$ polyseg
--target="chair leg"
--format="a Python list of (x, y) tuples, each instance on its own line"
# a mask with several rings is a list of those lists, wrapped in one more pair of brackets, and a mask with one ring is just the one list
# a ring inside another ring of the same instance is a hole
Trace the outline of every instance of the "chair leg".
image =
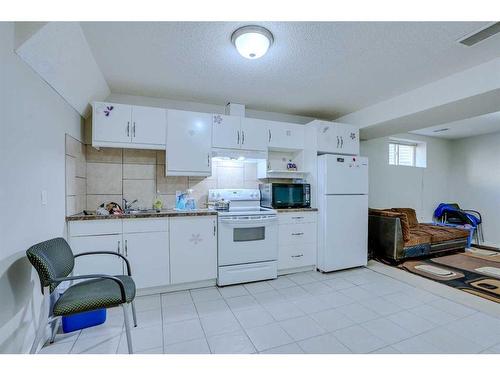
[(59, 329), (59, 328), (61, 321), (61, 317), (59, 317), (55, 319), (52, 326), (52, 332), (50, 340), (50, 344), (53, 344), (55, 340), (55, 338)]
[(130, 324), (128, 312), (128, 304), (122, 304), (122, 306), (124, 314), (124, 318), (126, 334), (128, 349), (129, 354), (133, 354), (132, 341), (130, 329)]
[(137, 327), (137, 317), (136, 312), (135, 301), (132, 301), (131, 303), (132, 313), (133, 317), (134, 327)]
[(483, 223), (479, 224), (480, 230), (481, 241), (484, 243), (484, 234), (482, 224)]
[(39, 321), (39, 325), (37, 329), (35, 338), (30, 350), (30, 354), (35, 354), (42, 339), (43, 339), (48, 323), (50, 307), (50, 292), (48, 287), (44, 287), (43, 294), (44, 295), (40, 312)]

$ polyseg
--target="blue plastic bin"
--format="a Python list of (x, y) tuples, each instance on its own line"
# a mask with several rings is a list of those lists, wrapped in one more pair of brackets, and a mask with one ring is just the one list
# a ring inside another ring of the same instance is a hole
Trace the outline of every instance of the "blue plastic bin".
[(86, 328), (99, 325), (104, 323), (106, 319), (106, 308), (97, 310), (75, 314), (67, 316), (62, 317), (62, 324), (63, 332), (67, 333)]

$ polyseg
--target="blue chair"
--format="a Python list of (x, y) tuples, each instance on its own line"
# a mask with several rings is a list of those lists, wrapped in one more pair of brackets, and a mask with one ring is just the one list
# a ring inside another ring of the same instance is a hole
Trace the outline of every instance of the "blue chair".
[(439, 221), (445, 224), (458, 225), (469, 225), (473, 227), (477, 244), (484, 241), (484, 235), (482, 227), (482, 217), (479, 211), (461, 209), (457, 203), (440, 203), (434, 212), (434, 217)]

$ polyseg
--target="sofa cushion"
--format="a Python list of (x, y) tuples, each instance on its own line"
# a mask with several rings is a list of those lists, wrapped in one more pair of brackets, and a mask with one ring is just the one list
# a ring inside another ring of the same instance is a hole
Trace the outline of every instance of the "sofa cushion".
[(408, 247), (425, 244), (430, 244), (431, 242), (431, 236), (427, 233), (412, 229), (409, 235), (409, 239), (404, 241), (404, 247)]
[(469, 234), (467, 230), (456, 228), (444, 226), (435, 225), (431, 224), (418, 224), (418, 230), (426, 233), (431, 236), (431, 241), (433, 244), (443, 242), (459, 239), (467, 238)]
[(407, 215), (408, 221), (408, 223), (410, 227), (414, 227), (418, 225), (418, 219), (417, 221), (416, 211), (412, 208), (393, 208), (390, 210), (397, 212), (403, 213)]

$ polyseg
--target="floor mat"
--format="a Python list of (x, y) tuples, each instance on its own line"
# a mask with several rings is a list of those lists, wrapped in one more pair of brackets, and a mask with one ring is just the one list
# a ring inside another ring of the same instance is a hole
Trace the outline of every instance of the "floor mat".
[(495, 302), (500, 303), (500, 250), (493, 248), (484, 249), (476, 248), (471, 248), (465, 252), (431, 258), (406, 261), (396, 266), (407, 271), (463, 291)]

